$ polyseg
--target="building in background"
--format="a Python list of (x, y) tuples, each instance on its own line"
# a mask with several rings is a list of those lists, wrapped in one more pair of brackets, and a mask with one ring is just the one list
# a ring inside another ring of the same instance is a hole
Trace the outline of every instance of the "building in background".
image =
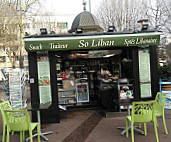
[(74, 16), (75, 15), (38, 15), (36, 16), (29, 16), (25, 19), (24, 26), (24, 30), (26, 35), (29, 35), (40, 34), (40, 28), (46, 28), (48, 33), (48, 34), (52, 34), (56, 33), (57, 34), (61, 34), (68, 33), (68, 30), (71, 26), (71, 21), (73, 20)]

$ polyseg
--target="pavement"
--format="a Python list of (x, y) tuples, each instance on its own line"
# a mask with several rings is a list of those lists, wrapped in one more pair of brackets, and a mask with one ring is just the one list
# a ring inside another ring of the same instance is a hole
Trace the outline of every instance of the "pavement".
[[(60, 122), (61, 123), (45, 124), (41, 126), (41, 130), (42, 132), (53, 131), (53, 134), (46, 135), (49, 140), (47, 141), (52, 142), (131, 142), (131, 135), (129, 132), (129, 136), (127, 139), (125, 135), (121, 137), (121, 130), (117, 129), (117, 127), (124, 126), (125, 126), (125, 117), (126, 113), (124, 112), (118, 113), (114, 112), (109, 114), (111, 115), (106, 115), (107, 117), (101, 113), (104, 111), (101, 109), (83, 109), (81, 110), (74, 110), (68, 111), (67, 118), (63, 117)], [(166, 122), (169, 134), (167, 136), (164, 132), (163, 124), (162, 123), (162, 118), (158, 118), (158, 129), (159, 141), (162, 142), (171, 142), (171, 118), (166, 118)], [(153, 125), (152, 123), (148, 123), (147, 126), (147, 136), (145, 136), (135, 132), (134, 134), (135, 140), (135, 142), (156, 142)], [(18, 133), (12, 136), (10, 136), (10, 142), (19, 142), (19, 135)], [(0, 121), (0, 141), (2, 138), (2, 118)], [(168, 115), (165, 116), (167, 117), (171, 117), (171, 110), (165, 110), (165, 111)], [(37, 138), (34, 138), (34, 141), (37, 142)], [(26, 137), (28, 137), (28, 133), (26, 133)], [(44, 142), (43, 138), (40, 142)]]

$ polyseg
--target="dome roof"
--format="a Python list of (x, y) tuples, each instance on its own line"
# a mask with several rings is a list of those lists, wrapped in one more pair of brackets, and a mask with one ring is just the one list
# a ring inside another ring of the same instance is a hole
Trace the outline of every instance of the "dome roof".
[(98, 21), (95, 16), (91, 14), (91, 13), (87, 11), (84, 11), (82, 12), (76, 16), (72, 24), (71, 30), (68, 31), (71, 32), (75, 32), (75, 31), (78, 27), (83, 29), (84, 31), (84, 29), (88, 30), (89, 28), (89, 30), (96, 29), (96, 31), (100, 31), (98, 30), (102, 31), (103, 29), (99, 26)]

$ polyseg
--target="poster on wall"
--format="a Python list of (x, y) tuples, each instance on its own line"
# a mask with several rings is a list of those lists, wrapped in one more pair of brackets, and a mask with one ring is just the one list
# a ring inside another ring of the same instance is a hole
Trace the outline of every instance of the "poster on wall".
[(149, 50), (147, 49), (143, 49), (145, 50), (139, 50), (138, 54), (139, 56), (139, 72), (140, 82), (140, 86), (141, 98), (147, 98), (152, 96), (151, 91), (151, 79), (150, 64), (150, 57)]
[(38, 69), (38, 78), (39, 94), (40, 104), (40, 108), (47, 108), (51, 105), (52, 101), (51, 92), (50, 75), (50, 67), (49, 63), (48, 56), (40, 56), (37, 61)]
[(89, 102), (89, 94), (88, 83), (77, 83), (76, 86), (76, 90), (77, 100), (78, 104), (80, 102)]
[(140, 83), (140, 89), (141, 87), (140, 91), (141, 89), (141, 98), (145, 98), (150, 97), (152, 96), (151, 91), (151, 83)]
[(166, 97), (165, 104), (164, 108), (167, 109), (171, 109), (171, 91), (163, 91), (161, 92), (167, 95)]

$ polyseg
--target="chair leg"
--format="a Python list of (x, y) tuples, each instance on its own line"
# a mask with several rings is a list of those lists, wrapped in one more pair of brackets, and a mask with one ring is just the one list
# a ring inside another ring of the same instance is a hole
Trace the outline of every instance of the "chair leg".
[(5, 142), (5, 139), (6, 127), (7, 126), (3, 125), (3, 133), (2, 142)]
[(23, 138), (22, 134), (23, 132), (21, 130), (20, 135), (20, 142), (23, 142)]
[(141, 128), (141, 123), (139, 123), (139, 128)]
[(147, 136), (147, 132), (146, 123), (144, 123), (144, 135)]
[(38, 136), (37, 134), (38, 142), (40, 142), (40, 134), (39, 123), (37, 126), (37, 132)]
[(157, 116), (155, 117), (156, 119), (156, 125), (158, 128), (158, 125)]
[(33, 130), (29, 130), (30, 140), (30, 142), (33, 142), (32, 131)]
[(23, 130), (23, 142), (25, 142), (25, 132)]
[(9, 142), (9, 128), (7, 126), (7, 138), (6, 142)]
[(166, 135), (167, 133), (168, 135), (168, 132), (165, 119), (164, 112), (162, 118), (163, 119), (163, 123)]
[(126, 117), (126, 136), (128, 139), (128, 119)]
[(156, 142), (159, 142), (158, 135), (156, 122), (153, 122), (155, 133), (156, 138)]
[(131, 136), (132, 142), (134, 142), (134, 125), (131, 121)]

